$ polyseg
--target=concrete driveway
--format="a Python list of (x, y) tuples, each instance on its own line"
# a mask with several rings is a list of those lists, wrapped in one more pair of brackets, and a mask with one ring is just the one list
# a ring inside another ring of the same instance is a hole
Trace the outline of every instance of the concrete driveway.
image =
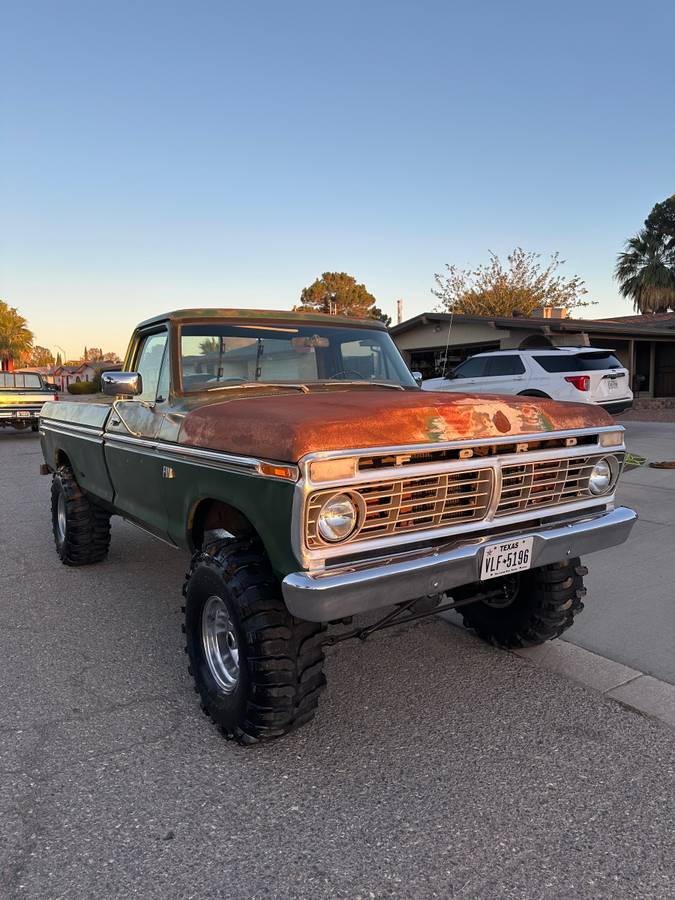
[[(331, 650), (327, 668), (329, 686), (315, 723), (279, 742), (246, 750), (227, 744), (199, 711), (182, 650), (180, 588), (187, 558), (114, 519), (112, 550), (105, 564), (81, 569), (64, 569), (54, 555), (48, 511), (49, 479), (36, 475), (40, 457), (36, 435), (0, 434), (0, 685), (0, 897), (5, 898), (291, 898), (669, 898), (675, 893), (672, 778), (675, 761), (673, 730), (514, 655), (493, 649), (438, 619)], [(613, 611), (622, 610), (625, 596), (612, 581)], [(594, 594), (604, 593), (600, 565), (595, 566)], [(667, 557), (654, 552), (649, 567)]]

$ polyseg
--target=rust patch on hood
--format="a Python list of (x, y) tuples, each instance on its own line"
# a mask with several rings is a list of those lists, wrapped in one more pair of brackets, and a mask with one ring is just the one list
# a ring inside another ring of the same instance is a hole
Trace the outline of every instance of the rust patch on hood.
[(493, 417), (494, 424), (498, 431), (506, 435), (511, 429), (511, 424), (508, 418), (504, 414), (502, 410), (498, 410)]
[(179, 433), (178, 443), (227, 452), (295, 463), (310, 452), (487, 438), (508, 435), (537, 434), (560, 430), (606, 426), (614, 422), (607, 412), (587, 404), (562, 403), (539, 398), (430, 392), (395, 393), (388, 391), (367, 391), (236, 398), (195, 409), (186, 416)]

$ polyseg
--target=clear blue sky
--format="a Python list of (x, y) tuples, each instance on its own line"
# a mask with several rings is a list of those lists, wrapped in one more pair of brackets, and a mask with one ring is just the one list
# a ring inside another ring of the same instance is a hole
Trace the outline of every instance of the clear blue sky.
[(546, 254), (558, 249), (600, 303), (590, 315), (629, 314), (629, 304), (619, 299), (611, 274), (616, 253), (656, 202), (675, 192), (675, 7), (671, 0), (656, 2), (377, 2), (198, 2), (24, 3), (4, 5), (2, 48), (2, 251), (0, 296), (27, 316), (39, 342), (78, 355), (85, 343), (122, 352), (135, 321), (167, 308), (204, 305), (290, 308), (304, 286), (325, 270), (346, 270), (365, 283), (392, 315), (396, 297), (404, 297), (406, 317), (433, 307), (433, 274), (447, 262), (474, 264), (519, 245)]

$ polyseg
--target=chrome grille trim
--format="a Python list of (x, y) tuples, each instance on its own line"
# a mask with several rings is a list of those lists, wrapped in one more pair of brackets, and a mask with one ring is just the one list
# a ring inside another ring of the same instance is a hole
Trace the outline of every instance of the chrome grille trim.
[[(595, 461), (609, 454), (597, 453), (591, 455), (509, 463), (502, 466), (498, 460), (480, 468), (465, 468), (404, 479), (357, 482), (351, 491), (345, 486), (344, 493), (355, 495), (358, 506), (363, 510), (357, 528), (340, 546), (371, 538), (430, 530), (446, 525), (497, 520), (512, 514), (539, 510), (595, 498), (588, 488), (588, 480)], [(305, 538), (308, 548), (315, 550), (329, 545), (318, 535), (317, 524), (318, 513), (324, 501), (335, 494), (335, 488), (309, 494), (305, 522)]]
[[(482, 520), (486, 515), (492, 493), (493, 473), (489, 467), (483, 469), (441, 473), (415, 478), (372, 482), (358, 485), (358, 495), (362, 500), (363, 511), (359, 525), (348, 541), (398, 534), (411, 533), (454, 523), (457, 524)], [(336, 492), (330, 490), (313, 493), (308, 499), (306, 525), (307, 545), (313, 549), (325, 545), (317, 533), (317, 519), (322, 503)]]
[(508, 465), (502, 467), (502, 488), (496, 512), (497, 517), (534, 508), (548, 507), (593, 497), (588, 487), (588, 479), (596, 461), (603, 457), (602, 453), (592, 456)]
[(503, 462), (496, 458), (477, 467), (474, 460), (458, 463), (449, 471), (429, 473), (402, 479), (356, 480), (348, 485), (340, 483), (340, 492), (353, 495), (361, 514), (357, 528), (349, 538), (336, 544), (327, 544), (318, 534), (317, 525), (318, 513), (324, 501), (336, 493), (336, 485), (308, 494), (304, 524), (304, 541), (309, 552), (335, 551), (346, 546), (367, 546), (373, 541), (394, 540), (400, 536), (422, 533), (435, 534), (457, 527), (503, 522), (515, 516), (534, 515), (544, 509), (577, 507), (584, 503), (608, 502), (614, 493), (597, 498), (588, 488), (589, 474), (597, 460), (611, 454), (623, 463), (623, 452), (595, 452), (591, 455), (573, 456), (574, 449), (556, 458)]
[[(502, 476), (512, 466), (528, 463), (552, 463), (557, 467), (560, 463), (592, 457), (615, 456), (622, 467), (625, 445), (619, 435), (618, 442), (606, 447), (599, 445), (602, 432), (625, 432), (624, 427), (616, 425), (547, 433), (549, 437), (593, 436), (596, 441), (558, 449), (542, 449), (516, 453), (423, 463), (365, 471), (357, 469), (352, 477), (326, 481), (312, 481), (311, 464), (317, 460), (380, 455), (454, 446), (467, 445), (467, 441), (442, 442), (431, 445), (419, 445), (311, 452), (299, 461), (300, 478), (296, 484), (293, 514), (292, 544), (295, 555), (305, 569), (312, 571), (321, 570), (333, 560), (342, 560), (345, 565), (351, 554), (381, 553), (390, 548), (394, 553), (403, 551), (412, 539), (416, 542), (488, 532), (491, 527), (519, 526), (539, 517), (545, 511), (546, 516), (560, 512), (568, 515), (589, 513), (598, 508), (614, 508), (615, 488), (600, 496), (584, 493), (575, 497), (572, 490), (561, 492), (563, 502), (557, 502), (555, 494), (545, 503), (536, 498), (531, 505), (521, 504), (521, 511), (509, 512), (498, 508), (503, 497), (518, 495), (518, 490), (502, 493)], [(484, 471), (491, 472), (492, 491), (484, 516), (466, 521), (451, 520), (430, 527), (427, 519), (410, 532), (394, 529), (389, 532), (372, 529), (358, 531), (348, 540), (334, 544), (323, 543), (310, 546), (307, 540), (307, 512), (310, 499), (319, 493), (325, 496), (336, 492), (358, 494), (365, 485), (380, 484), (386, 493), (388, 483), (426, 479), (431, 476)], [(507, 438), (472, 441), (470, 445), (506, 442)], [(518, 436), (523, 442), (538, 437), (534, 435)], [(559, 473), (556, 467), (549, 480), (556, 480)], [(517, 486), (509, 482), (505, 488)], [(567, 485), (570, 489), (574, 482), (568, 481)]]

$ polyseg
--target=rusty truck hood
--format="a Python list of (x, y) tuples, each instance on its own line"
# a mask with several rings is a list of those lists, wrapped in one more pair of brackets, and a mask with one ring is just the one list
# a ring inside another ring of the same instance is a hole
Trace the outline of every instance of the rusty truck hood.
[(391, 390), (362, 391), (236, 398), (200, 407), (186, 414), (177, 439), (182, 444), (279, 461), (296, 462), (308, 452), (364, 448), (545, 433), (560, 430), (612, 425), (613, 420), (606, 412), (589, 404), (562, 403), (540, 398), (491, 395), (473, 395), (443, 392), (417, 392), (395, 393)]

